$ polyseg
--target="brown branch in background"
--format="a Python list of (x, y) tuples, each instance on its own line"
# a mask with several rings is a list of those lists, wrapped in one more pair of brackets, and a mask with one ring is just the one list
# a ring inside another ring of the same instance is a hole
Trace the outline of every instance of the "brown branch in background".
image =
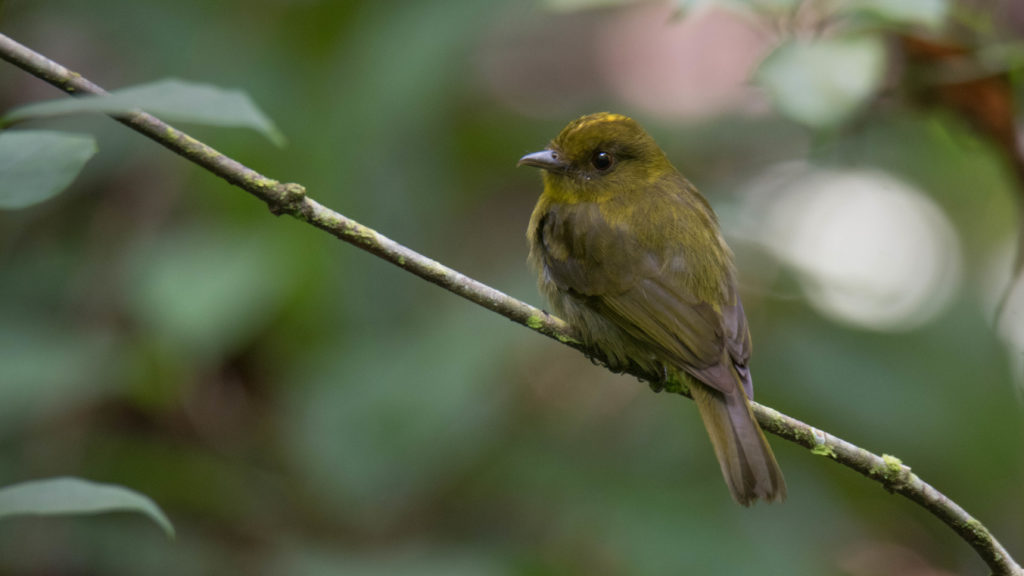
[[(146, 113), (138, 112), (114, 118), (169, 149), (259, 198), (276, 214), (288, 214), (509, 319), (590, 355), (565, 322), (426, 257), (312, 200), (298, 184), (281, 183), (258, 173)], [(1024, 576), (1024, 572), (986, 527), (951, 500), (922, 480), (898, 459), (888, 455), (879, 456), (763, 405), (752, 403), (754, 413), (764, 430), (807, 448), (814, 454), (825, 456), (879, 483), (888, 490), (902, 495), (922, 506), (950, 527), (974, 549), (996, 576)], [(104, 90), (77, 74), (0, 34), (0, 58), (48, 82), (70, 94), (103, 94)], [(648, 382), (659, 382), (662, 376), (633, 369), (626, 372)], [(686, 388), (678, 383), (670, 383), (666, 390), (687, 395)]]
[(925, 106), (950, 110), (964, 119), (982, 136), (995, 143), (1012, 166), (1020, 184), (1024, 187), (1024, 158), (1021, 154), (1015, 119), (1016, 104), (1008, 70), (994, 69), (979, 60), (978, 54), (965, 46), (944, 40), (908, 35), (899, 36), (900, 49), (905, 65), (903, 84), (910, 84), (912, 101)]
[[(1024, 225), (1024, 157), (1022, 153), (1016, 118), (1016, 101), (1009, 70), (996, 67), (983, 61), (977, 50), (949, 40), (908, 35), (901, 35), (899, 39), (899, 47), (905, 68), (902, 83), (910, 87), (909, 96), (912, 102), (928, 107), (949, 110), (964, 120), (982, 137), (995, 144), (1014, 174), (1017, 187), (1018, 220)], [(1024, 280), (1024, 226), (1018, 226), (1018, 241), (1010, 279), (995, 313), (996, 322), (1000, 321), (1014, 288)]]

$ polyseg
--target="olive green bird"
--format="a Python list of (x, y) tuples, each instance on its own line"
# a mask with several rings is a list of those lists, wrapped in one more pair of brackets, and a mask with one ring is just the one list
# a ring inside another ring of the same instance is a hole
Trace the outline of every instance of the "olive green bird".
[(786, 487), (781, 470), (751, 410), (752, 382), (748, 366), (752, 344), (737, 287), (732, 254), (721, 235), (716, 216), (705, 199), (676, 169), (652, 138), (634, 120), (618, 114), (602, 113), (581, 117), (566, 126), (545, 150), (523, 156), (518, 163), (543, 169), (544, 188), (529, 223), (530, 261), (539, 275), (539, 286), (556, 313), (576, 329), (586, 344), (600, 352), (614, 370), (638, 367), (651, 374), (683, 375), (703, 420), (731, 494), (743, 506), (760, 499), (773, 501), (785, 499)]

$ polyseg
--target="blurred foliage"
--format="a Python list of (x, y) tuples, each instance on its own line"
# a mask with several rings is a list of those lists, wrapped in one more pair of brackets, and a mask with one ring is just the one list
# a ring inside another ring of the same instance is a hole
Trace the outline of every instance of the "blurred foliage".
[(89, 113), (123, 114), (141, 109), (156, 115), (167, 121), (233, 127), (245, 127), (260, 131), (277, 145), (284, 145), (284, 140), (276, 127), (255, 105), (245, 93), (235, 90), (225, 90), (214, 86), (204, 85), (173, 79), (168, 79), (142, 85), (116, 89), (105, 95), (83, 95), (76, 98), (61, 97), (20, 107), (0, 117), (0, 127), (28, 120)]
[(780, 47), (767, 58), (759, 68), (758, 79), (772, 97), (780, 111), (793, 119), (815, 128), (829, 127), (848, 119), (882, 85), (885, 63), (885, 51), (882, 39), (871, 36), (850, 38), (830, 39), (813, 42), (790, 42)]
[(96, 152), (96, 142), (89, 136), (48, 131), (7, 131), (0, 134), (0, 209), (20, 209), (49, 199), (66, 189), (77, 176), (86, 163)]
[(105, 485), (74, 478), (56, 478), (20, 483), (0, 489), (0, 518), (27, 515), (59, 515), (92, 514), (117, 511), (133, 511), (147, 516), (162, 528), (169, 537), (175, 536), (173, 527), (162, 511), (147, 497), (120, 486)]
[[(174, 543), (136, 515), (0, 521), (0, 573), (511, 574), (981, 573), (981, 563), (947, 527), (877, 485), (796, 447), (772, 440), (791, 489), (786, 504), (742, 509), (731, 503), (692, 405), (591, 365), (586, 359), (293, 220), (272, 218), (262, 204), (109, 120), (91, 117), (36, 120), (24, 128), (90, 133), (100, 150), (65, 194), (22, 211), (0, 213), (0, 486), (40, 477), (72, 475), (127, 486), (153, 498), (178, 528)], [(515, 160), (549, 140), (571, 116), (608, 108), (638, 117), (716, 207), (737, 253), (755, 345), (756, 399), (874, 451), (893, 453), (987, 524), (1018, 559), (1024, 558), (1024, 429), (1006, 350), (990, 323), (994, 302), (1004, 287), (1021, 189), (1005, 145), (984, 117), (964, 111), (993, 109), (984, 92), (952, 93), (918, 81), (900, 36), (918, 32), (965, 44), (967, 54), (1017, 43), (1024, 17), (1016, 3), (1000, 3), (989, 27), (956, 25), (992, 7), (976, 4), (855, 2), (863, 11), (835, 16), (884, 41), (885, 69), (819, 134), (772, 112), (763, 93), (744, 85), (754, 104), (684, 117), (631, 102), (610, 81), (626, 65), (622, 32), (644, 14), (654, 14), (637, 36), (690, 33), (715, 21), (693, 9), (683, 20), (642, 1), (587, 11), (558, 11), (510, 0), (399, 2), (57, 0), (45, 3), (9, 0), (0, 16), (0, 30), (109, 89), (173, 77), (244, 90), (287, 135), (283, 151), (250, 133), (188, 126), (190, 133), (272, 178), (303, 183), (315, 199), (475, 278), (539, 305), (521, 237), (540, 186), (535, 173), (515, 170)], [(885, 171), (927, 193), (955, 226), (962, 253), (962, 286), (941, 314), (914, 329), (878, 330), (833, 322), (803, 299), (800, 272), (780, 264), (758, 239), (761, 214), (745, 211), (747, 191), (775, 166), (796, 161), (820, 167)], [(771, 31), (759, 54), (798, 38), (825, 47), (849, 28), (819, 29), (813, 1), (781, 24), (757, 11), (739, 18)], [(0, 111), (58, 95), (53, 89), (9, 66), (0, 66)], [(805, 99), (812, 95), (792, 70), (774, 77), (780, 91)], [(827, 52), (813, 55), (811, 73), (848, 70)], [(718, 43), (692, 57), (730, 56), (733, 45)], [(681, 78), (695, 94), (711, 77)], [(961, 15), (940, 28), (933, 13)]]
[(0, 138), (0, 208), (19, 209), (47, 200), (67, 188), (96, 151), (95, 140), (88, 136), (41, 131), (10, 131), (8, 127), (19, 122), (79, 114), (98, 113), (117, 115), (143, 110), (167, 121), (234, 127), (247, 127), (259, 131), (276, 144), (284, 146), (284, 137), (273, 124), (252, 102), (245, 93), (171, 79), (117, 90), (108, 94), (63, 98), (24, 105), (0, 117), (0, 129), (8, 128)]

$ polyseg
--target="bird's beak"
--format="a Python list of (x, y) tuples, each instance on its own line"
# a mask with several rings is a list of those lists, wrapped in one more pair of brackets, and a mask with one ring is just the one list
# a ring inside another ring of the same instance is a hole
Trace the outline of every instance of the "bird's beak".
[(517, 166), (531, 166), (551, 171), (563, 171), (567, 166), (562, 160), (556, 151), (549, 149), (545, 149), (534, 153), (528, 154), (519, 159)]

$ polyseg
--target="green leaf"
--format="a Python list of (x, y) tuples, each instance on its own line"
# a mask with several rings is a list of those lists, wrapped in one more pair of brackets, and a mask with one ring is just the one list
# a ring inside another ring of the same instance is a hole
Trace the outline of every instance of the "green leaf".
[(11, 516), (28, 515), (60, 515), (93, 514), (121, 511), (137, 512), (146, 515), (161, 527), (168, 536), (173, 538), (175, 534), (172, 524), (162, 511), (149, 497), (121, 486), (96, 483), (74, 477), (63, 477), (31, 481), (0, 488), (0, 519)]
[(0, 209), (20, 209), (45, 201), (66, 189), (77, 176), (85, 164), (97, 151), (95, 140), (91, 136), (47, 131), (0, 131)]
[(871, 97), (876, 93), (883, 79), (886, 56), (883, 42), (876, 36), (841, 37), (813, 41), (793, 40), (782, 45), (766, 58), (756, 73), (757, 80), (766, 90), (782, 114), (798, 122), (814, 128), (825, 128), (837, 125), (848, 118)]
[(278, 146), (285, 145), (285, 139), (273, 123), (244, 92), (175, 79), (166, 79), (155, 82), (121, 89), (102, 96), (86, 95), (74, 98), (66, 98), (30, 104), (11, 111), (0, 120), (0, 126), (26, 120), (84, 113), (123, 114), (143, 110), (168, 121), (192, 123), (207, 125), (249, 128), (260, 132)]
[(901, 25), (915, 25), (933, 29), (941, 27), (945, 22), (949, 13), (949, 0), (854, 0), (843, 4), (841, 8), (841, 14), (846, 15), (866, 14), (878, 18), (887, 23)]

